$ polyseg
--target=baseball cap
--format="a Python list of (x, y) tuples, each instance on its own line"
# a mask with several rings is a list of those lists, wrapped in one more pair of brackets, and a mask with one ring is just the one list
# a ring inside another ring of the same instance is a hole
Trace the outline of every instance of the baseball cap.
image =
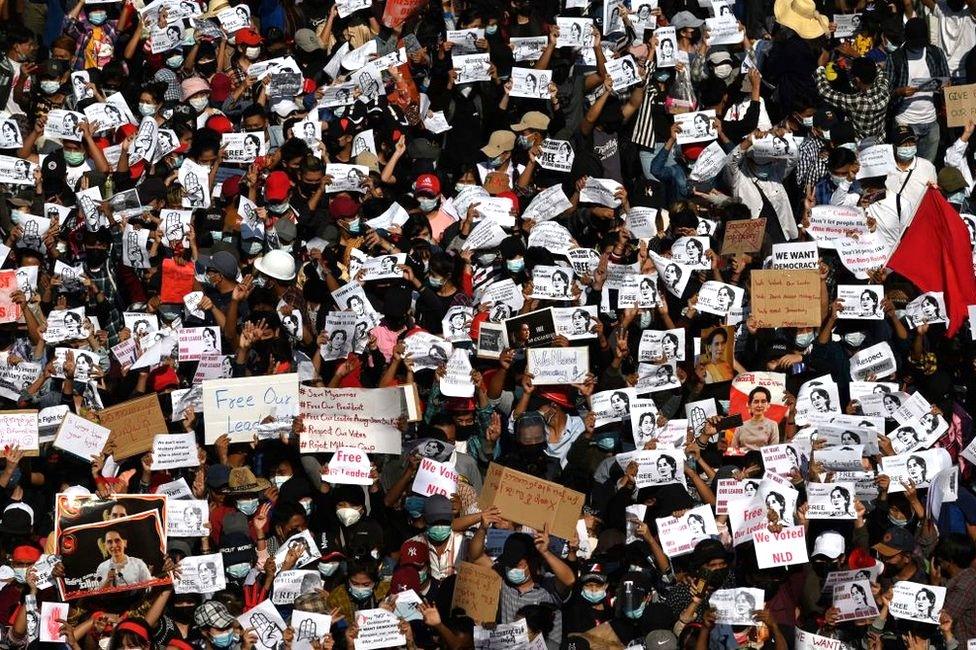
[(601, 584), (607, 584), (608, 580), (604, 566), (598, 563), (595, 563), (582, 570), (579, 581), (582, 584), (589, 582), (597, 582)]
[(696, 17), (695, 15), (688, 11), (679, 11), (670, 21), (670, 25), (678, 30), (690, 27), (693, 28), (697, 28), (704, 24), (704, 21)]
[(212, 627), (220, 629), (224, 629), (232, 626), (235, 620), (223, 603), (215, 600), (211, 600), (200, 605), (194, 612), (194, 621), (200, 627)]
[(391, 580), (390, 593), (395, 594), (410, 590), (418, 593), (421, 589), (420, 579), (418, 570), (412, 566), (399, 566), (393, 573)]
[(914, 131), (908, 125), (899, 125), (895, 127), (893, 134), (892, 141), (896, 146), (909, 141), (917, 141), (917, 137)]
[(938, 172), (937, 181), (941, 190), (951, 193), (967, 188), (967, 184), (960, 171), (954, 167), (945, 167)]
[(429, 551), (426, 543), (415, 539), (411, 539), (403, 543), (400, 549), (399, 559), (398, 563), (402, 566), (406, 565), (424, 567), (429, 564)]
[(216, 271), (225, 277), (232, 280), (236, 278), (238, 273), (238, 263), (235, 257), (229, 251), (218, 251), (211, 256), (206, 265), (206, 269)]
[(886, 557), (895, 555), (899, 553), (904, 553), (911, 554), (915, 548), (915, 538), (910, 532), (903, 528), (892, 526), (885, 533), (880, 543), (876, 544), (872, 547), (880, 554)]
[(543, 113), (538, 111), (530, 111), (524, 114), (520, 122), (511, 125), (512, 131), (520, 131), (528, 129), (543, 131), (548, 129), (550, 122), (550, 118)]
[(846, 545), (844, 537), (838, 533), (831, 531), (822, 533), (816, 538), (811, 556), (822, 555), (832, 559), (836, 559), (845, 552)]
[(209, 118), (206, 122), (205, 126), (215, 131), (220, 134), (226, 134), (231, 133), (235, 130), (234, 126), (226, 116), (221, 114), (217, 114)]
[(252, 28), (244, 28), (236, 31), (234, 35), (235, 37), (235, 42), (238, 45), (255, 46), (262, 44), (262, 39), (259, 33)]
[(443, 521), (450, 522), (453, 518), (453, 511), (451, 501), (446, 497), (442, 495), (433, 495), (426, 500), (424, 507), (424, 519), (428, 525), (436, 522)]
[(335, 219), (351, 219), (359, 212), (359, 204), (353, 199), (346, 195), (341, 195), (334, 198), (329, 205), (329, 211), (331, 216)]
[(650, 631), (645, 638), (645, 646), (647, 650), (679, 650), (678, 640), (672, 632), (668, 630), (659, 629)]
[(303, 28), (296, 31), (294, 35), (295, 44), (303, 51), (309, 53), (314, 51), (323, 49), (320, 40), (313, 30), (307, 28)]
[(440, 194), (440, 182), (437, 176), (433, 174), (423, 174), (418, 177), (414, 185), (414, 190), (416, 194), (422, 194), (434, 197)]
[(278, 237), (279, 241), (283, 244), (291, 244), (297, 236), (297, 229), (295, 224), (289, 219), (283, 218), (277, 220), (274, 226), (274, 230)]
[(267, 178), (265, 184), (265, 197), (267, 201), (276, 203), (282, 201), (287, 197), (292, 185), (291, 181), (284, 171), (273, 171)]
[(512, 131), (504, 130), (499, 130), (492, 133), (486, 146), (482, 147), (481, 150), (485, 155), (491, 158), (498, 157), (502, 152), (510, 151), (514, 148), (516, 139), (515, 135)]
[(505, 541), (502, 552), (497, 561), (502, 567), (511, 567), (516, 565), (519, 561), (528, 557), (534, 548), (533, 539), (528, 534), (522, 533), (512, 533)]
[(837, 124), (838, 120), (836, 113), (830, 109), (819, 109), (814, 113), (813, 120), (813, 126), (822, 130), (828, 131), (834, 127)]

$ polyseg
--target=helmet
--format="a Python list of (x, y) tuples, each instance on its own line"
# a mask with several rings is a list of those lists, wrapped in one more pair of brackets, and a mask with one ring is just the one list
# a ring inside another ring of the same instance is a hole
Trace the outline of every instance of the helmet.
[(254, 263), (255, 269), (263, 274), (276, 279), (284, 281), (290, 281), (294, 279), (296, 275), (296, 264), (294, 258), (287, 252), (283, 250), (272, 250), (262, 257), (256, 259)]

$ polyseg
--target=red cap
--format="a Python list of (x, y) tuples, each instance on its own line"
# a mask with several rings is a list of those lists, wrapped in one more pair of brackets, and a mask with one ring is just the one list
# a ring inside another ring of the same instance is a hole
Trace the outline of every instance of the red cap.
[(221, 186), (221, 194), (224, 199), (231, 198), (238, 195), (240, 190), (240, 182), (241, 176), (232, 176), (223, 182)]
[(855, 547), (850, 553), (847, 561), (849, 568), (853, 570), (865, 568), (869, 568), (875, 566), (875, 559), (872, 555), (870, 549), (863, 549), (859, 547)]
[(421, 589), (421, 585), (418, 571), (411, 566), (401, 566), (395, 570), (391, 578), (390, 593), (396, 594), (411, 590), (418, 593)]
[(211, 98), (216, 101), (222, 102), (230, 95), (232, 88), (232, 82), (229, 76), (223, 73), (217, 73), (210, 79), (211, 91)]
[(459, 397), (452, 397), (446, 399), (444, 404), (445, 410), (450, 413), (468, 412), (474, 410), (476, 406), (476, 402), (473, 398)]
[(130, 123), (126, 123), (118, 127), (115, 137), (116, 143), (121, 143), (128, 137), (135, 134), (138, 130), (136, 126)]
[(440, 182), (437, 176), (433, 174), (423, 174), (418, 177), (414, 185), (414, 189), (417, 194), (423, 194), (435, 197), (439, 195), (441, 190), (440, 186)]
[(705, 147), (705, 146), (698, 143), (690, 143), (682, 146), (682, 152), (685, 158), (691, 161), (696, 161)]
[(217, 114), (211, 117), (207, 120), (205, 126), (221, 134), (233, 133), (234, 127), (230, 120), (226, 116)]
[(265, 183), (265, 198), (270, 202), (281, 202), (286, 199), (291, 188), (292, 184), (286, 173), (282, 171), (274, 171), (268, 177)]
[(259, 33), (252, 28), (244, 28), (236, 31), (235, 34), (235, 43), (238, 45), (254, 46), (262, 44), (262, 39)]
[(517, 214), (520, 210), (520, 204), (518, 198), (514, 192), (510, 191), (506, 191), (498, 194), (497, 196), (501, 198), (506, 198), (510, 200)]
[(402, 545), (400, 549), (398, 564), (401, 566), (425, 567), (429, 565), (429, 551), (426, 543), (418, 540), (407, 540)]
[(561, 388), (550, 388), (547, 390), (538, 392), (538, 395), (543, 398), (559, 405), (565, 408), (570, 408), (574, 405), (569, 396), (568, 390)]
[(353, 199), (346, 195), (338, 195), (330, 202), (329, 211), (333, 219), (350, 219), (356, 216), (359, 211), (359, 204)]
[(167, 366), (160, 371), (154, 373), (150, 378), (153, 392), (160, 392), (168, 388), (179, 388), (179, 380), (177, 374), (172, 368)]
[(11, 558), (14, 562), (31, 563), (37, 562), (41, 555), (41, 551), (35, 547), (27, 545), (22, 545), (14, 548)]

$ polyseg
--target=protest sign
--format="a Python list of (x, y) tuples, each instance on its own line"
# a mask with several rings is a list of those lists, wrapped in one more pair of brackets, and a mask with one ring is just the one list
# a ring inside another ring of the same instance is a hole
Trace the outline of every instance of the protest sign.
[(557, 140), (546, 138), (541, 144), (541, 150), (537, 158), (538, 163), (541, 167), (555, 171), (562, 172), (567, 172), (571, 171), (575, 156), (573, 149), (569, 141), (561, 140)]
[(808, 519), (855, 519), (856, 515), (854, 510), (855, 488), (853, 483), (809, 483), (806, 487), (809, 507), (807, 515)]
[(923, 623), (938, 624), (940, 615), (944, 604), (947, 590), (945, 587), (922, 584), (904, 580), (894, 582), (892, 598), (889, 603), (889, 613), (895, 618), (911, 620)]
[(716, 116), (715, 110), (710, 109), (696, 112), (683, 113), (674, 115), (674, 122), (680, 126), (680, 130), (677, 135), (677, 143), (681, 145), (698, 142), (716, 140), (717, 134), (713, 121)]
[(179, 348), (179, 359), (181, 363), (187, 361), (198, 361), (206, 356), (219, 355), (222, 351), (220, 327), (185, 327), (180, 329), (178, 334)]
[(151, 450), (155, 434), (167, 432), (167, 425), (161, 409), (157, 395), (155, 393), (106, 408), (99, 413), (99, 423), (112, 431), (110, 439), (113, 446), (113, 455), (118, 461)]
[(825, 205), (817, 205), (812, 208), (810, 215), (810, 225), (806, 230), (817, 243), (820, 248), (834, 249), (836, 240), (849, 236), (853, 232), (860, 236), (867, 234), (868, 230), (867, 223), (863, 210), (854, 207)]
[(275, 650), (283, 640), (283, 632), (287, 626), (276, 608), (270, 599), (266, 599), (237, 618), (243, 630), (253, 629), (257, 637), (253, 647), (258, 650)]
[(451, 498), (456, 493), (459, 475), (450, 464), (435, 461), (428, 458), (421, 458), (412, 487), (412, 492), (425, 497), (438, 494)]
[(278, 572), (275, 576), (273, 584), (272, 601), (274, 605), (281, 605), (292, 606), (296, 598), (303, 594), (315, 592), (314, 590), (322, 588), (323, 582), (317, 570), (286, 570)]
[(550, 533), (564, 539), (572, 539), (585, 497), (583, 494), (548, 481), (492, 463), (489, 467), (485, 477), (483, 489), (479, 497), (479, 504), (483, 510), (493, 506), (498, 507), (502, 516), (514, 522), (529, 526), (540, 531), (547, 527)]
[(690, 176), (690, 180), (695, 183), (702, 183), (711, 180), (717, 176), (725, 166), (728, 156), (718, 141), (709, 144), (700, 154), (691, 170)]
[(528, 627), (525, 618), (520, 618), (511, 623), (495, 625), (487, 629), (479, 625), (474, 626), (474, 646), (476, 650), (518, 650), (525, 647), (528, 643)]
[[(293, 609), (290, 624), (294, 634), (292, 645), (293, 650), (312, 650), (312, 642), (319, 640), (329, 633), (332, 620), (330, 615)], [(289, 605), (294, 601), (287, 601)]]
[(502, 584), (501, 576), (491, 568), (463, 561), (458, 569), (451, 606), (452, 611), (455, 607), (460, 607), (477, 623), (494, 622), (496, 619)]
[(0, 323), (13, 323), (18, 321), (21, 317), (20, 305), (13, 301), (12, 297), (12, 293), (19, 290), (19, 285), (17, 281), (15, 270), (5, 270), (0, 272)]
[(207, 500), (183, 499), (166, 499), (166, 531), (167, 537), (203, 537), (209, 535), (209, 509)]
[(661, 485), (676, 483), (685, 484), (684, 472), (679, 469), (683, 464), (683, 450), (664, 449), (642, 450), (616, 454), (616, 461), (625, 472), (631, 463), (636, 464), (637, 468), (635, 483), (638, 489), (648, 486)]
[(540, 347), (549, 345), (556, 336), (553, 313), (550, 308), (536, 310), (506, 319), (504, 323), (507, 333), (506, 338), (515, 347)]
[(577, 384), (583, 382), (588, 372), (589, 364), (588, 348), (582, 347), (563, 347), (561, 348), (530, 348), (526, 350), (528, 371), (533, 375), (532, 381), (535, 386)]
[(868, 279), (870, 272), (883, 267), (889, 258), (891, 250), (887, 242), (877, 231), (860, 236), (856, 239), (848, 237), (841, 238), (836, 241), (836, 248), (842, 264), (859, 279)]
[[(768, 508), (758, 494), (758, 485), (754, 483), (752, 487), (747, 485), (746, 497), (728, 501), (726, 507), (730, 528), (733, 534), (733, 542), (735, 546), (752, 541), (754, 532), (761, 530), (766, 530), (768, 526)], [(756, 496), (748, 496), (751, 492)]]
[(965, 85), (956, 85), (946, 88), (944, 93), (946, 109), (947, 126), (951, 128), (966, 126), (968, 120), (976, 120), (976, 84), (967, 84)]
[(847, 644), (843, 640), (818, 635), (795, 628), (795, 632), (794, 644), (795, 650), (846, 650)]
[(259, 425), (267, 418), (277, 421), (291, 421), (298, 413), (299, 398), (297, 373), (277, 375), (213, 380), (203, 381), (204, 422), (206, 434), (205, 444), (211, 444), (223, 434), (227, 434), (232, 442), (249, 441), (259, 432)]
[(4, 423), (0, 434), (0, 449), (7, 448), (17, 448), (24, 452), (26, 456), (37, 456), (39, 452), (39, 433), (38, 410), (13, 410), (0, 412), (0, 422)]
[(322, 474), (323, 480), (333, 484), (372, 485), (373, 481), (370, 475), (371, 471), (370, 461), (367, 453), (359, 449), (341, 448), (336, 450)]
[(402, 646), (407, 642), (400, 630), (399, 620), (394, 613), (382, 608), (358, 610), (355, 616), (358, 631), (354, 646), (356, 650), (372, 650), (381, 648), (398, 647)]
[(882, 303), (884, 296), (884, 287), (880, 285), (852, 285), (838, 284), (836, 298), (842, 302), (843, 306), (838, 315), (839, 319), (880, 320), (884, 318)]
[(40, 602), (40, 618), (38, 623), (39, 637), (39, 641), (63, 644), (66, 639), (62, 632), (62, 624), (58, 621), (65, 621), (69, 620), (69, 604), (45, 600)]
[(745, 290), (741, 287), (712, 280), (704, 282), (699, 291), (696, 306), (697, 311), (723, 316), (727, 316), (731, 309), (741, 307), (743, 302)]
[(300, 448), (303, 453), (333, 451), (343, 447), (359, 449), (368, 453), (400, 454), (401, 449), (401, 435), (397, 425), (398, 419), (407, 412), (407, 401), (402, 388), (355, 389), (312, 387), (302, 385), (299, 392), (305, 430), (300, 434)]
[(152, 440), (152, 470), (165, 470), (186, 467), (198, 467), (199, 463), (195, 433), (191, 431), (187, 433), (180, 433), (172, 434), (168, 433), (156, 434)]
[(657, 526), (662, 548), (667, 556), (674, 557), (691, 553), (698, 541), (718, 534), (715, 518), (709, 506), (703, 505), (689, 510), (680, 517), (668, 517), (656, 519)]
[(226, 589), (226, 583), (223, 559), (220, 553), (185, 557), (179, 562), (180, 571), (177, 578), (174, 582), (174, 590), (176, 594), (207, 594)]
[(282, 543), (274, 557), (276, 566), (280, 569), (283, 565), (289, 552), (294, 550), (300, 553), (294, 566), (299, 567), (305, 566), (318, 560), (322, 555), (310, 531), (306, 530), (294, 534)]
[(709, 605), (716, 610), (716, 622), (720, 624), (744, 626), (753, 626), (757, 624), (754, 618), (755, 612), (764, 609), (765, 603), (764, 590), (756, 588), (738, 588), (736, 589), (721, 589), (714, 592), (709, 600)]
[(772, 268), (784, 270), (819, 270), (819, 258), (817, 242), (798, 242), (796, 243), (772, 244)]
[(452, 353), (446, 364), (446, 370), (439, 382), (441, 393), (448, 397), (473, 397), (475, 388), (471, 378), (472, 368), (469, 358), (469, 351), (461, 348), (456, 348)]
[(762, 569), (808, 563), (808, 558), (804, 526), (792, 526), (783, 528), (780, 532), (776, 533), (769, 530), (756, 530), (753, 534), (754, 547), (759, 568)]
[(880, 144), (867, 147), (858, 151), (858, 158), (859, 168), (856, 175), (857, 179), (886, 176), (897, 169), (892, 144)]
[(859, 350), (850, 359), (850, 374), (852, 380), (866, 380), (872, 375), (879, 379), (893, 374), (896, 369), (896, 361), (892, 350), (886, 340), (872, 346)]
[(862, 579), (834, 586), (832, 591), (833, 599), (832, 606), (838, 610), (837, 621), (842, 622), (871, 618), (872, 619), (878, 615), (878, 608), (873, 595), (870, 581)]
[[(742, 481), (732, 478), (730, 479), (719, 479), (717, 483), (716, 496), (716, 515), (728, 515), (728, 503), (733, 500), (754, 496), (759, 484), (746, 481)], [(746, 484), (753, 484), (753, 489), (752, 494), (746, 494)]]
[(162, 570), (166, 546), (163, 524), (157, 511), (147, 511), (139, 514), (61, 529), (57, 538), (58, 548), (64, 568), (64, 577), (57, 579), (62, 598), (69, 600), (82, 597), (147, 588), (171, 583), (171, 579)]
[(751, 300), (752, 314), (761, 327), (815, 327), (820, 325), (821, 321), (820, 305), (821, 283), (818, 271), (808, 270), (756, 270), (751, 273)]
[(722, 256), (744, 253), (755, 253), (761, 249), (765, 234), (766, 219), (761, 217), (753, 219), (740, 219), (727, 222), (721, 252)]
[(936, 448), (912, 453), (882, 457), (880, 472), (890, 477), (889, 493), (905, 492), (905, 485), (910, 482), (918, 489), (927, 488), (932, 480), (942, 471), (952, 465), (951, 457), (944, 448)]
[(67, 413), (62, 421), (54, 442), (54, 446), (87, 461), (91, 461), (101, 453), (111, 434), (110, 430), (73, 413)]
[(510, 93), (511, 97), (518, 97), (536, 99), (549, 99), (549, 87), (552, 77), (551, 71), (531, 68), (512, 67), (511, 72), (512, 88)]

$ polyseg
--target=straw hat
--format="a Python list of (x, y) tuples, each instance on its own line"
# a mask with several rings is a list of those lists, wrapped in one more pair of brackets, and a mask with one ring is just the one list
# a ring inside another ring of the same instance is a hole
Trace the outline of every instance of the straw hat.
[(812, 39), (822, 36), (828, 31), (829, 21), (827, 17), (819, 13), (813, 0), (776, 0), (774, 6), (774, 14), (777, 22), (791, 29), (804, 39)]

